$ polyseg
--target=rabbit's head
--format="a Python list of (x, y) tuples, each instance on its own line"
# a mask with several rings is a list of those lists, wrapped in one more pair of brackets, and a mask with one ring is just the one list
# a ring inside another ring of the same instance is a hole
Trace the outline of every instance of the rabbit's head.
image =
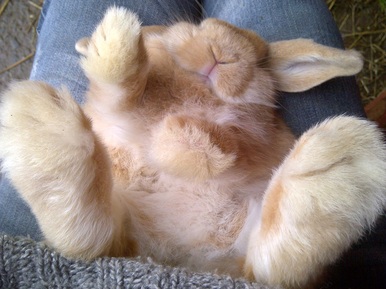
[[(92, 99), (105, 98), (107, 94), (117, 94), (114, 104), (118, 108), (120, 117), (107, 111), (104, 116), (108, 115), (109, 121), (119, 132), (110, 137), (113, 131), (101, 126), (106, 144), (116, 146), (137, 143), (141, 146), (146, 165), (175, 176), (202, 180), (223, 175), (239, 175), (252, 174), (254, 178), (261, 175), (268, 176), (272, 167), (278, 165), (289, 148), (293, 138), (276, 113), (276, 90), (293, 92), (306, 90), (336, 76), (356, 74), (362, 68), (362, 60), (358, 52), (341, 50), (320, 45), (310, 40), (300, 39), (268, 43), (252, 31), (239, 28), (220, 20), (209, 18), (196, 25), (188, 22), (179, 22), (168, 27), (162, 26), (141, 27), (137, 18), (133, 16), (127, 34), (123, 33), (113, 46), (103, 45), (109, 53), (117, 57), (105, 60), (109, 69), (101, 68), (99, 62), (83, 61), (83, 67), (91, 80), (90, 91)], [(101, 35), (99, 44), (93, 40), (85, 39), (78, 42), (77, 50), (86, 57), (96, 45), (103, 44), (106, 36), (117, 37), (107, 24), (116, 19), (111, 17), (105, 26), (101, 25)], [(127, 45), (121, 45), (126, 35), (132, 35)], [(94, 128), (99, 117), (98, 113), (93, 116)], [(128, 19), (123, 19), (119, 26), (126, 26)], [(102, 82), (99, 74), (93, 73), (102, 70)], [(121, 46), (125, 48), (114, 53)], [(115, 100), (110, 96), (110, 102)], [(91, 64), (90, 68), (84, 63)]]
[(225, 101), (233, 103), (254, 102), (261, 102), (266, 97), (270, 98), (273, 94), (273, 79), (269, 72), (268, 65), (269, 46), (253, 32), (240, 29), (225, 22), (215, 19), (206, 19), (198, 25), (195, 25), (183, 22), (170, 27), (165, 35), (165, 39), (166, 47), (178, 65), (189, 71), (199, 74), (205, 79), (216, 95)]

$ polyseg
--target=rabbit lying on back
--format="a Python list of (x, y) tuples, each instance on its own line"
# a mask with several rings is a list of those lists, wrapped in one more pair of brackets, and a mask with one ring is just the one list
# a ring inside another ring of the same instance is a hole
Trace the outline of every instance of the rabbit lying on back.
[(305, 287), (320, 273), (324, 266), (333, 262), (372, 225), (385, 206), (386, 168), (386, 151), (380, 131), (369, 121), (347, 116), (340, 116), (326, 121), (306, 132), (297, 142), (276, 111), (275, 100), (276, 90), (295, 92), (306, 90), (334, 77), (355, 74), (362, 68), (362, 60), (358, 53), (326, 47), (304, 39), (266, 43), (254, 33), (215, 19), (207, 19), (198, 25), (183, 22), (167, 27), (141, 27), (136, 16), (123, 8), (110, 8), (90, 39), (81, 39), (75, 47), (83, 55), (81, 64), (90, 81), (86, 104), (80, 108), (65, 89), (57, 90), (43, 83), (28, 81), (14, 84), (3, 94), (0, 115), (0, 153), (2, 168), (34, 212), (47, 241), (55, 248), (68, 256), (90, 259), (101, 255), (122, 256), (151, 256), (156, 262), (249, 277), (263, 283)]

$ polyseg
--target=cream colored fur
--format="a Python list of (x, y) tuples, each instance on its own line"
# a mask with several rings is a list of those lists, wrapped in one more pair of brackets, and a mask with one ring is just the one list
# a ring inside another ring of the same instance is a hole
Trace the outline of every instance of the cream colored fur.
[(0, 154), (2, 169), (31, 207), (49, 243), (68, 256), (88, 259), (103, 255), (124, 256), (148, 256), (161, 263), (188, 267), (194, 270), (218, 272), (247, 277), (272, 285), (280, 284), (289, 287), (306, 287), (314, 280), (325, 266), (332, 263), (370, 228), (386, 205), (386, 151), (381, 132), (369, 121), (347, 116), (340, 116), (326, 121), (308, 131), (297, 142), (278, 115), (275, 106), (275, 90), (302, 91), (334, 77), (355, 74), (362, 68), (361, 57), (355, 52), (330, 48), (302, 39), (267, 44), (252, 32), (240, 29), (215, 19), (208, 19), (197, 25), (182, 22), (168, 27), (142, 27), (134, 14), (121, 8), (110, 8), (90, 39), (78, 41), (76, 48), (82, 55), (81, 64), (91, 83), (84, 108), (79, 107), (65, 89), (56, 90), (43, 83), (27, 81), (13, 84), (1, 97), (0, 120)]

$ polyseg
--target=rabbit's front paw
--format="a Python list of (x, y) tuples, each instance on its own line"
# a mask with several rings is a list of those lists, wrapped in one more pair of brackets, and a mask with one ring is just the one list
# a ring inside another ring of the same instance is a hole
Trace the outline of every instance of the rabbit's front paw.
[(108, 83), (118, 83), (124, 81), (133, 74), (137, 72), (139, 59), (145, 55), (145, 51), (141, 45), (141, 25), (136, 15), (123, 8), (111, 7), (106, 13), (103, 19), (94, 32), (90, 40), (86, 38), (81, 40), (76, 44), (76, 48), (80, 53), (84, 55), (81, 64), (89, 78)]
[(219, 130), (207, 122), (180, 116), (167, 116), (155, 131), (152, 136), (151, 156), (156, 165), (163, 170), (176, 176), (196, 180), (204, 180), (218, 175), (234, 165), (236, 159), (235, 148), (231, 142), (225, 143), (221, 139), (225, 137)]

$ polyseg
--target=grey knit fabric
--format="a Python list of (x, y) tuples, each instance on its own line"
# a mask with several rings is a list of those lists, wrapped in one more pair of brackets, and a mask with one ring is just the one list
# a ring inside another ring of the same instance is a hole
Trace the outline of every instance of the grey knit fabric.
[(121, 258), (100, 258), (90, 262), (67, 259), (44, 244), (25, 238), (17, 238), (4, 235), (0, 235), (0, 288), (29, 288), (104, 288), (243, 288), (268, 289), (268, 287), (242, 280), (236, 280), (226, 276), (219, 276), (207, 273), (193, 273), (183, 269), (160, 266), (150, 262), (141, 262), (137, 260)]

